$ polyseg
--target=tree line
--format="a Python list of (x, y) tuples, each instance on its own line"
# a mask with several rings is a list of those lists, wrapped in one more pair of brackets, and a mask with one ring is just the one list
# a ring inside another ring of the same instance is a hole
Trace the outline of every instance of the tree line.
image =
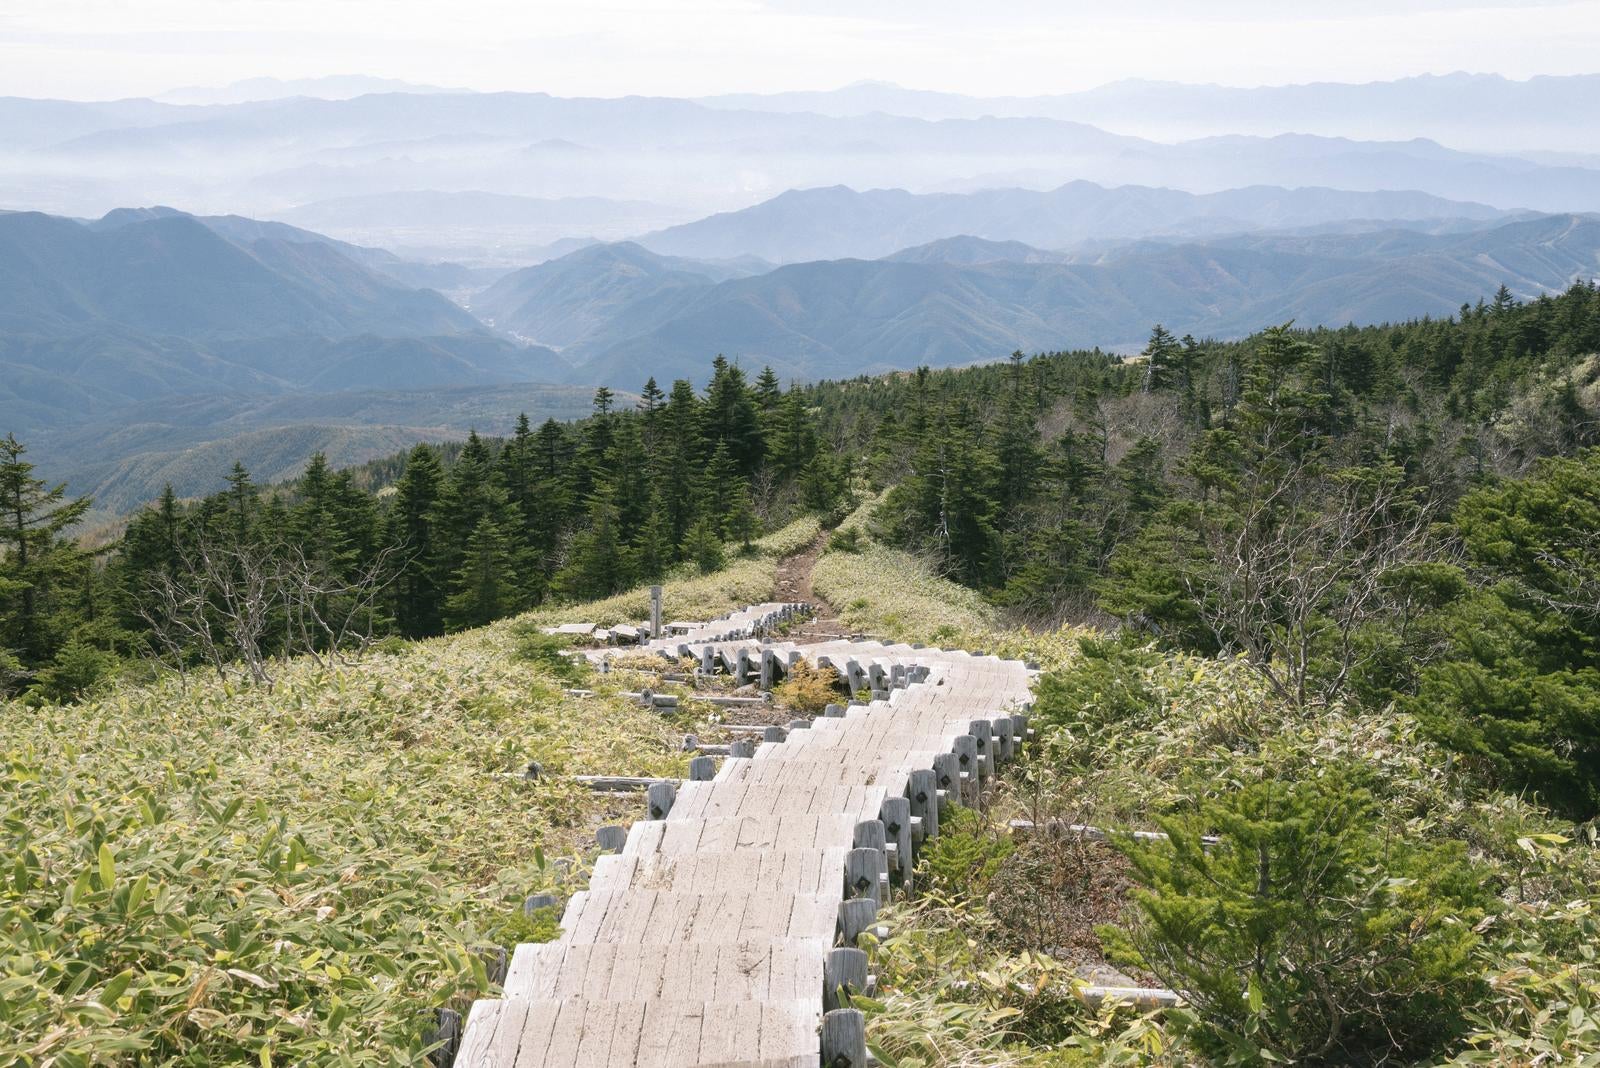
[(783, 388), (769, 367), (751, 383), (741, 368), (718, 356), (703, 394), (686, 379), (663, 391), (652, 378), (629, 409), (606, 387), (596, 391), (593, 415), (576, 423), (518, 421), (513, 435), (497, 442), (472, 433), (458, 449), (419, 444), (390, 468), (398, 476), (377, 492), (362, 487), (368, 472), (334, 471), (319, 453), (292, 486), (262, 487), (236, 462), (224, 490), (195, 502), (179, 501), (171, 491), (131, 518), (118, 544), (94, 553), (79, 547), (70, 533), (90, 504), (35, 478), (24, 446), (12, 437), (0, 444), (0, 503), (5, 509), (0, 577), (0, 685), (52, 697), (71, 697), (127, 657), (155, 654), (176, 667), (205, 666), (269, 681), (272, 658), (285, 654), (329, 656), (388, 635), (419, 638), (489, 622), (553, 599), (582, 600), (607, 596), (685, 565), (712, 572), (764, 531), (804, 511), (833, 511), (849, 493), (849, 470), (838, 450), (824, 447), (804, 391)]

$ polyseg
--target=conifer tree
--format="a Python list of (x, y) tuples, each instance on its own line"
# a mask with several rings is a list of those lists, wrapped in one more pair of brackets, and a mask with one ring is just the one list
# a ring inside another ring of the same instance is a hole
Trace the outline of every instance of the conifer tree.
[(390, 541), (399, 548), (400, 573), (394, 587), (394, 616), (400, 632), (407, 637), (421, 637), (439, 633), (442, 626), (442, 590), (445, 584), (437, 569), (439, 555), (435, 542), (436, 509), (443, 483), (443, 470), (433, 449), (419, 443), (409, 454), (404, 473), (397, 485), (390, 517)]
[(67, 629), (67, 620), (55, 617), (62, 607), (63, 587), (70, 575), (84, 563), (81, 553), (64, 535), (91, 508), (90, 498), (66, 499), (64, 483), (52, 487), (32, 475), (33, 464), (22, 459), (27, 449), (10, 433), (0, 444), (0, 649), (16, 649), (25, 665), (42, 665), (54, 655)]
[(491, 516), (485, 515), (478, 523), (469, 538), (458, 569), (452, 576), (452, 592), (445, 604), (445, 619), (450, 629), (462, 629), (486, 624), (511, 613), (520, 606), (511, 540)]

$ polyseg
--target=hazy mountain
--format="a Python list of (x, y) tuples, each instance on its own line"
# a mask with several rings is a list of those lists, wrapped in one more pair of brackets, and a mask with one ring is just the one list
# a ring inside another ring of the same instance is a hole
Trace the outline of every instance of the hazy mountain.
[(1457, 73), (1358, 84), (1322, 83), (1248, 88), (1127, 80), (1076, 93), (1029, 97), (977, 97), (910, 89), (884, 82), (862, 82), (831, 91), (723, 95), (700, 100), (708, 106), (847, 117), (881, 113), (933, 120), (993, 116), (1057, 118), (1090, 123), (1114, 131), (1160, 140), (1177, 140), (1225, 134), (1271, 135), (1294, 132), (1382, 140), (1427, 137), (1460, 148), (1491, 152), (1541, 150), (1600, 151), (1600, 116), (1573, 103), (1600, 92), (1600, 75), (1542, 76), (1517, 81), (1497, 75)]
[[(842, 117), (711, 107), (680, 99), (633, 97), (614, 99), (559, 98), (529, 93), (375, 93), (340, 101), (302, 97), (202, 107), (143, 102), (0, 101), (0, 180), (9, 206), (91, 215), (131, 201), (182, 204), (204, 215), (248, 211), (304, 223), (286, 213), (299, 206), (411, 190), (474, 191), (547, 200), (589, 196), (619, 203), (603, 221), (566, 232), (500, 235), (452, 222), (409, 233), (402, 212), (366, 232), (339, 229), (334, 236), (427, 257), (510, 263), (521, 248), (579, 235), (613, 239), (716, 211), (735, 210), (795, 187), (903, 188), (922, 191), (1021, 185), (1049, 189), (1076, 178), (1106, 185), (1142, 185), (1205, 193), (1256, 185), (1373, 191), (1410, 190), (1509, 209), (1600, 210), (1600, 171), (1573, 163), (1582, 153), (1537, 162), (1504, 155), (1504, 142), (1477, 153), (1449, 149), (1429, 137), (1376, 141), (1327, 136), (1224, 136), (1168, 144), (1058, 117), (992, 115), (931, 120), (877, 113)], [(641, 224), (625, 205), (645, 200), (684, 215)], [(1183, 137), (1211, 129), (1190, 123)]]
[(0, 214), (0, 401), (10, 429), (69, 424), (132, 400), (224, 391), (328, 391), (383, 384), (400, 389), (556, 379), (567, 371), (554, 352), (497, 338), (467, 312), (431, 290), (414, 288), (356, 262), (336, 242), (282, 225), (239, 218), (200, 219), (169, 209), (121, 210), (87, 224), (37, 213)]
[(1467, 233), (1434, 235), (1405, 229), (1353, 234), (1235, 236), (1203, 242), (1138, 242), (1069, 259), (961, 236), (878, 260), (822, 261), (789, 265), (760, 276), (656, 291), (618, 309), (562, 355), (573, 364), (573, 379), (633, 386), (642, 368), (662, 379), (693, 373), (711, 351), (755, 365), (769, 363), (787, 377), (825, 377), (991, 358), (1011, 351), (1096, 346), (1137, 348), (1154, 322), (1199, 336), (1240, 336), (1268, 324), (1294, 319), (1304, 325), (1358, 323), (1451, 314), (1464, 302), (1490, 295), (1502, 282), (1524, 298), (1600, 275), (1600, 221), (1588, 216), (1546, 216)]
[(632, 242), (589, 246), (555, 260), (514, 272), (471, 300), (470, 309), (487, 323), (536, 343), (560, 349), (584, 343), (598, 332), (616, 328), (616, 320), (647, 300), (675, 290), (706, 287), (729, 278), (742, 277), (772, 268), (770, 263), (710, 263), (657, 255)]
[(347, 99), (372, 93), (433, 93), (468, 92), (463, 89), (449, 89), (399, 80), (361, 75), (334, 75), (325, 77), (287, 80), (269, 77), (250, 78), (219, 87), (181, 87), (157, 95), (154, 99), (167, 103), (187, 105), (231, 104), (279, 99), (300, 96), (336, 100)]
[(0, 332), (51, 336), (102, 326), (184, 338), (234, 338), (281, 334), (438, 334), (478, 330), (481, 325), (435, 292), (410, 288), (369, 270), (329, 245), (264, 237), (234, 243), (193, 217), (181, 214), (113, 215), (92, 226), (30, 212), (0, 216)]
[(28, 444), (45, 477), (69, 482), (75, 494), (92, 495), (102, 515), (119, 515), (158, 495), (169, 481), (181, 497), (216, 491), (234, 460), (243, 460), (261, 483), (296, 476), (312, 453), (322, 450), (337, 467), (364, 462), (420, 442), (463, 438), (470, 429), (499, 434), (509, 432), (520, 412), (535, 421), (577, 418), (591, 411), (592, 390), (586, 386), (518, 385), (440, 388), (420, 392), (353, 390), (320, 395), (303, 393), (280, 395), (222, 394), (204, 397), (178, 397), (112, 409), (91, 424), (36, 433)]
[(1255, 187), (1198, 195), (1177, 190), (1131, 186), (1109, 188), (1078, 180), (1046, 192), (1021, 189), (995, 189), (966, 194), (915, 194), (899, 189), (857, 191), (844, 187), (791, 191), (745, 210), (717, 215), (641, 237), (639, 242), (656, 251), (683, 256), (724, 257), (751, 254), (779, 263), (851, 257), (878, 258), (900, 249), (959, 234), (1057, 249), (1087, 239), (1114, 239), (1166, 234), (1202, 234), (1308, 226), (1349, 220), (1492, 219), (1503, 213), (1481, 204), (1456, 202), (1416, 192), (1353, 193), (1330, 189)]

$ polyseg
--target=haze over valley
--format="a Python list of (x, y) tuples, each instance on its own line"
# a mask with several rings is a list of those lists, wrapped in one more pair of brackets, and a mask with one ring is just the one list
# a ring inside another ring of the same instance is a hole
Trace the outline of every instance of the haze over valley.
[[(1594, 77), (1421, 76), (1381, 82), (1235, 89), (1130, 81), (1065, 94), (1003, 97), (916, 91), (877, 81), (817, 92), (610, 98), (493, 92), (343, 75), (295, 80), (264, 78), (104, 102), (0, 98), (0, 399), (9, 426), (49, 447), (44, 467), (123, 511), (173, 481), (187, 494), (216, 486), (199, 456), (290, 453), (284, 442), (320, 442), (347, 463), (370, 459), (410, 440), (506, 427), (516, 414), (571, 416), (581, 388), (697, 376), (715, 353), (793, 381), (972, 363), (1011, 353), (1090, 347), (1136, 353), (1154, 323), (1201, 338), (1238, 338), (1272, 322), (1330, 326), (1449, 314), (1505, 286), (1525, 300), (1600, 274), (1600, 133), (1589, 109), (1555, 106), (1593, 90)], [(101, 439), (86, 430), (106, 419), (136, 419), (142, 430)]]

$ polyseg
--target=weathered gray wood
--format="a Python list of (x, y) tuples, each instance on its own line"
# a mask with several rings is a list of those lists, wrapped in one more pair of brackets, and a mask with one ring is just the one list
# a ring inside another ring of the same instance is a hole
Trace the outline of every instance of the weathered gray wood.
[(670, 812), (675, 801), (677, 789), (676, 784), (669, 782), (658, 782), (649, 787), (646, 792), (648, 817), (652, 820), (664, 820)]
[(424, 1037), (424, 1046), (434, 1046), (427, 1058), (436, 1068), (452, 1068), (461, 1045), (462, 1033), (462, 1021), (459, 1012), (448, 1007), (436, 1010), (433, 1026)]
[(912, 887), (912, 873), (914, 865), (910, 803), (905, 796), (887, 798), (883, 803), (880, 820), (888, 840), (895, 845), (899, 880), (903, 893), (910, 894)]
[(869, 898), (876, 904), (882, 901), (880, 878), (885, 864), (883, 851), (871, 848), (854, 848), (847, 854), (844, 877), (845, 895), (850, 898)]
[(964, 804), (975, 806), (979, 798), (980, 783), (977, 741), (972, 735), (966, 734), (955, 739), (952, 748), (962, 775), (960, 782), (961, 797)]
[(821, 1047), (822, 1063), (825, 1068), (866, 1068), (868, 1063), (866, 1054), (864, 1016), (858, 1009), (835, 1009), (824, 1014), (821, 1032)]
[(825, 960), (823, 1005), (827, 1012), (844, 1006), (852, 995), (866, 993), (868, 978), (868, 958), (864, 951), (851, 947), (839, 947), (830, 950)]
[(989, 720), (984, 719), (970, 721), (968, 731), (974, 738), (977, 752), (980, 758), (989, 758), (985, 760), (980, 760), (978, 767), (980, 784), (986, 782), (991, 777), (994, 768), (992, 726)]
[(873, 897), (860, 897), (842, 901), (838, 906), (837, 929), (838, 938), (841, 944), (847, 946), (856, 946), (858, 936), (872, 927), (878, 910), (878, 903)]
[(1014, 741), (1010, 717), (998, 717), (990, 720), (993, 742), (993, 746), (997, 764), (1007, 763), (1014, 758)]
[(788, 727), (790, 731), (809, 728), (811, 725), (811, 721), (802, 719), (790, 720)]
[(963, 803), (964, 798), (960, 775), (961, 770), (959, 756), (956, 752), (952, 752), (938, 755), (933, 762), (936, 778), (936, 787), (939, 792), (939, 813), (942, 817), (950, 805)]
[(542, 909), (555, 907), (559, 905), (559, 900), (555, 894), (542, 893), (529, 896), (524, 902), (522, 908), (523, 913), (530, 916)]
[(919, 837), (924, 840), (938, 835), (938, 805), (936, 772), (930, 769), (919, 769), (910, 773), (908, 780), (908, 801), (910, 813), (914, 819), (920, 821), (916, 826)]
[(785, 741), (787, 737), (787, 733), (783, 727), (777, 726), (767, 726), (763, 732), (763, 741), (767, 743), (780, 743)]
[(618, 825), (607, 825), (596, 829), (596, 842), (602, 852), (609, 853), (620, 853), (625, 844), (627, 836), (626, 829)]
[(691, 759), (689, 767), (689, 781), (708, 781), (714, 778), (716, 771), (716, 762), (712, 757), (704, 756)]
[(845, 706), (837, 703), (830, 703), (825, 706), (824, 717), (831, 718), (842, 718), (845, 714)]
[(653, 785), (666, 781), (657, 778), (645, 777), (578, 775), (572, 777), (574, 781), (582, 784), (595, 791), (602, 792), (624, 792), (647, 790)]
[(755, 742), (750, 739), (740, 739), (733, 742), (728, 748), (728, 755), (737, 758), (748, 758), (753, 757), (755, 750)]

